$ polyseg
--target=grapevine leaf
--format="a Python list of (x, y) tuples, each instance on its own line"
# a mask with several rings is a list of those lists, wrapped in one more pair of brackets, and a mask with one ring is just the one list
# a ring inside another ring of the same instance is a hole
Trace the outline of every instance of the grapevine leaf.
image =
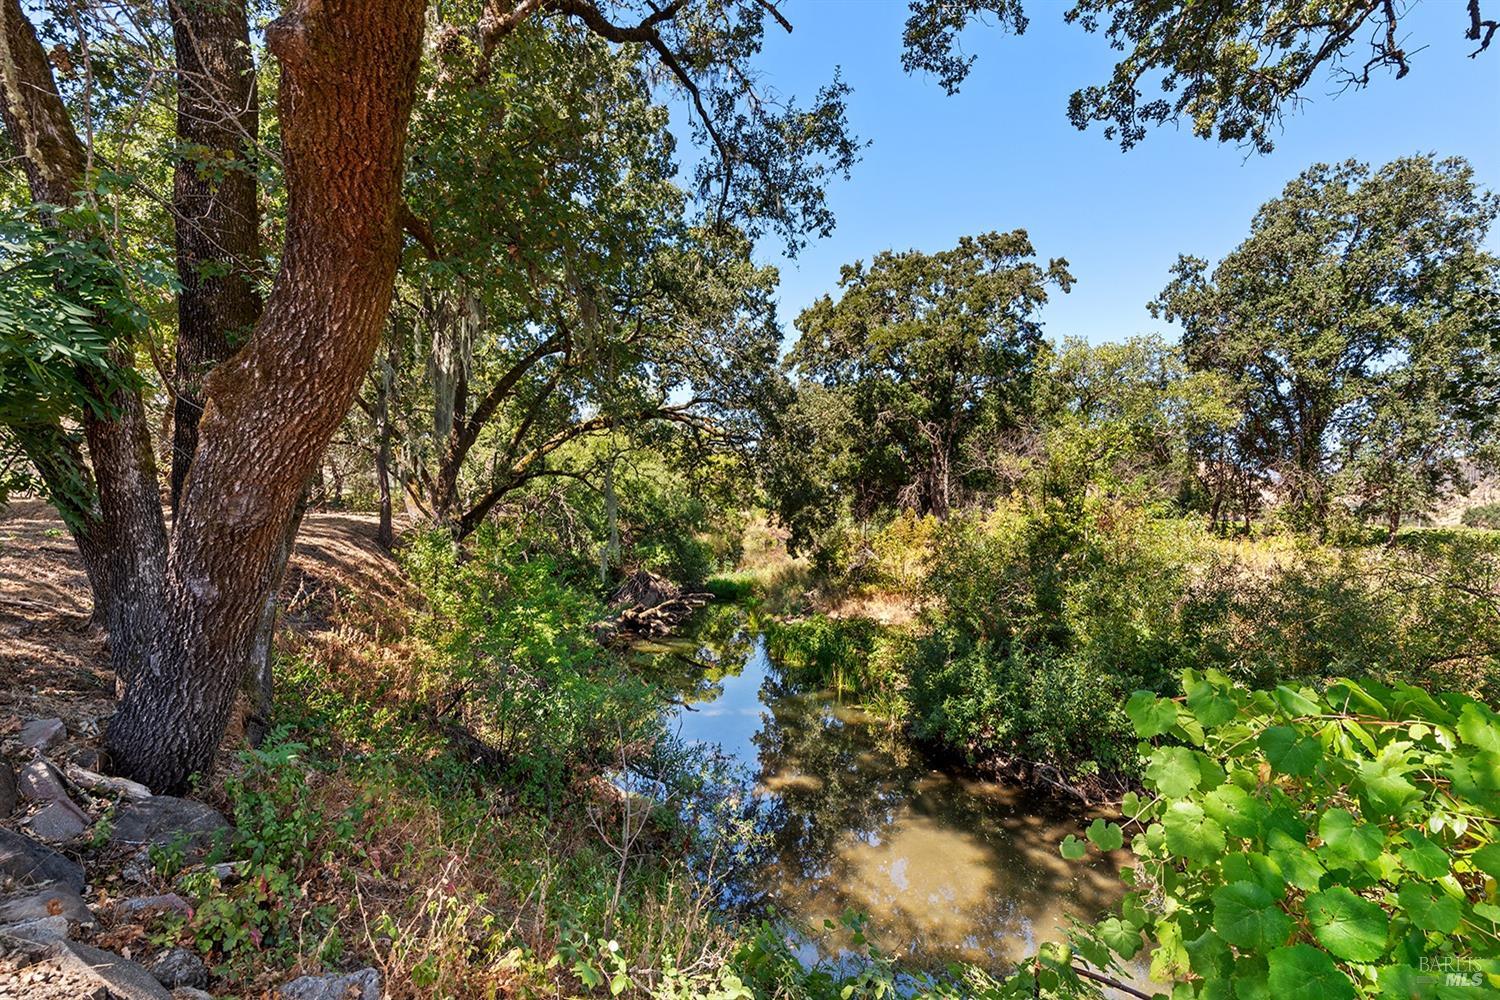
[(1269, 973), (1268, 982), (1271, 994), (1279, 1000), (1351, 1000), (1356, 996), (1353, 984), (1337, 967), (1329, 955), (1309, 945), (1299, 944), (1272, 950), (1268, 956)]
[(1316, 940), (1335, 957), (1349, 961), (1370, 962), (1377, 960), (1385, 953), (1389, 922), (1388, 916), (1380, 906), (1355, 894), (1345, 887), (1335, 887), (1313, 894), (1304, 901)]
[(1291, 776), (1306, 776), (1311, 775), (1323, 752), (1315, 739), (1301, 735), (1294, 728), (1287, 726), (1277, 726), (1266, 729), (1259, 738), (1258, 743), (1266, 755), (1267, 760), (1278, 772)]
[(1459, 927), (1462, 911), (1458, 901), (1442, 893), (1430, 885), (1409, 882), (1401, 886), (1398, 892), (1399, 902), (1415, 926), (1424, 930), (1451, 933)]
[(1291, 919), (1279, 909), (1274, 898), (1264, 887), (1252, 882), (1235, 882), (1218, 889), (1212, 896), (1214, 907), (1212, 923), (1215, 931), (1226, 941), (1241, 948), (1264, 952), (1283, 944), (1292, 927)]
[(1150, 691), (1136, 691), (1125, 705), (1126, 712), (1134, 724), (1138, 735), (1145, 740), (1167, 733), (1177, 722), (1177, 706), (1172, 701), (1160, 698)]
[(1086, 832), (1089, 841), (1102, 851), (1106, 853), (1120, 849), (1123, 845), (1123, 831), (1118, 824), (1099, 819), (1095, 819), (1088, 828)]
[(1207, 817), (1200, 806), (1191, 802), (1174, 802), (1164, 814), (1163, 821), (1167, 848), (1179, 857), (1202, 864), (1210, 863), (1223, 854), (1226, 848), (1226, 842), (1222, 826)]

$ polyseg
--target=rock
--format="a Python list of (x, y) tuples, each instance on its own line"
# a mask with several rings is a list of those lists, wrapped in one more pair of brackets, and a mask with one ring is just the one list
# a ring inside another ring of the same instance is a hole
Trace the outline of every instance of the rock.
[(68, 919), (61, 914), (0, 926), (0, 935), (38, 943), (49, 943), (59, 940), (65, 939), (69, 936), (70, 926)]
[(24, 747), (41, 751), (46, 751), (61, 742), (66, 736), (66, 727), (59, 718), (32, 720), (23, 723), (18, 737)]
[(59, 843), (70, 841), (83, 833), (91, 825), (91, 820), (83, 810), (66, 797), (52, 802), (27, 820), (28, 829), (43, 839)]
[(18, 787), (14, 769), (8, 760), (0, 759), (0, 819), (8, 817), (13, 813), (18, 800)]
[(184, 837), (194, 850), (205, 850), (213, 844), (213, 833), (228, 828), (229, 824), (221, 814), (203, 803), (170, 796), (153, 796), (123, 804), (116, 815), (110, 840), (115, 844), (168, 846)]
[(35, 888), (31, 891), (0, 899), (0, 925), (36, 920), (54, 916), (61, 916), (71, 923), (87, 926), (93, 925), (94, 915), (78, 893), (68, 886), (59, 883)]
[(245, 861), (223, 862), (213, 865), (209, 869), (222, 884), (231, 885), (242, 879), (249, 867), (249, 863)]
[(84, 868), (60, 854), (28, 837), (0, 827), (0, 873), (24, 882), (45, 883), (52, 882), (64, 884), (75, 893), (82, 893), (86, 884)]
[(74, 755), (72, 763), (83, 769), (94, 772), (101, 772), (105, 766), (104, 756), (97, 748), (89, 747), (83, 747)]
[(184, 987), (201, 988), (208, 983), (208, 970), (202, 960), (194, 953), (184, 948), (174, 947), (158, 955), (148, 967), (149, 971), (161, 984), (169, 989)]
[(189, 987), (180, 987), (172, 990), (172, 996), (173, 1000), (215, 1000), (210, 994), (201, 989)]
[(44, 759), (38, 759), (25, 766), (20, 772), (18, 784), (21, 794), (28, 799), (49, 802), (67, 797), (67, 790), (61, 774), (54, 765)]
[(129, 898), (116, 905), (116, 909), (122, 912), (132, 914), (148, 910), (173, 910), (191, 918), (194, 911), (190, 903), (176, 892), (154, 895)]
[(172, 1000), (171, 993), (140, 965), (113, 953), (76, 942), (64, 940), (54, 944), (53, 957), (64, 970), (80, 976), (86, 976), (108, 990), (109, 994), (122, 1000)]
[(304, 976), (284, 984), (280, 989), (280, 997), (284, 1000), (381, 1000), (381, 977), (376, 969), (368, 967), (348, 974), (331, 973), (318, 976)]

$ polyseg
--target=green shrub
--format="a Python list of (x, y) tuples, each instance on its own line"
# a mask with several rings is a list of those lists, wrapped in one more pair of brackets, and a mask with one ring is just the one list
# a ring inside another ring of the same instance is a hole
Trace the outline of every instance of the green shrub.
[(593, 628), (606, 616), (600, 599), (564, 581), (550, 555), (528, 555), (501, 528), (487, 524), (460, 550), (445, 535), (433, 534), (416, 539), (404, 553), (408, 572), (427, 597), (428, 609), (418, 628), (439, 656), (424, 678), (432, 697), (490, 749), (526, 795), (544, 802), (566, 785), (577, 764), (617, 762), (621, 746), (645, 737), (656, 723), (657, 692), (596, 641)]
[(1464, 526), (1494, 530), (1500, 530), (1500, 503), (1489, 503), (1466, 509), (1461, 516), (1461, 522)]
[(1249, 691), (1220, 674), (1188, 672), (1182, 677), (1183, 703), (1139, 691), (1126, 706), (1147, 759), (1146, 794), (1125, 796), (1123, 826), (1098, 819), (1088, 830), (1088, 843), (1071, 836), (1061, 846), (1066, 858), (1127, 845), (1136, 860), (1120, 910), (1073, 938), (1075, 952), (1099, 969), (1114, 970), (1149, 946), (1153, 980), (1176, 984), (1172, 997), (1268, 996), (1348, 1000), (1357, 997), (1491, 997), (1500, 981), (1500, 907), (1496, 903), (1500, 848), (1500, 716), (1474, 699), (1341, 679), (1320, 692), (1304, 686)]

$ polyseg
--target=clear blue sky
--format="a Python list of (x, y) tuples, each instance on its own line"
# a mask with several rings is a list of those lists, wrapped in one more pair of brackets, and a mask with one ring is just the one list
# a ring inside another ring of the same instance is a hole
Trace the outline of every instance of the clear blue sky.
[(1216, 260), (1244, 237), (1255, 209), (1311, 163), (1354, 158), (1378, 164), (1416, 151), (1465, 156), (1485, 186), (1500, 190), (1500, 45), (1471, 61), (1463, 0), (1419, 0), (1403, 21), (1410, 50), (1425, 44), (1403, 81), (1382, 74), (1365, 90), (1334, 95), (1335, 84), (1320, 77), (1306, 92), (1308, 102), (1287, 120), (1274, 152), (1264, 156), (1198, 139), (1168, 125), (1125, 154), (1097, 128), (1080, 133), (1066, 121), (1066, 102), (1073, 89), (1105, 80), (1114, 62), (1104, 38), (1063, 23), (1064, 0), (1028, 0), (1029, 29), (1021, 38), (992, 29), (970, 29), (962, 42), (980, 58), (961, 92), (950, 99), (932, 79), (901, 72), (899, 35), (907, 13), (904, 0), (787, 0), (782, 8), (796, 28), (790, 36), (772, 26), (760, 64), (773, 87), (806, 100), (838, 65), (853, 89), (849, 117), (857, 134), (872, 141), (849, 181), (833, 185), (828, 198), (839, 219), (835, 235), (808, 247), (796, 261), (785, 261), (768, 241), (764, 258), (782, 267), (781, 320), (790, 336), (794, 317), (821, 293), (834, 291), (840, 265), (888, 248), (940, 250), (967, 233), (1026, 228), (1041, 257), (1066, 256), (1078, 281), (1070, 295), (1056, 297), (1043, 314), (1048, 337), (1083, 336), (1096, 343), (1154, 330), (1176, 333), (1150, 318), (1143, 305), (1161, 289), (1179, 252)]

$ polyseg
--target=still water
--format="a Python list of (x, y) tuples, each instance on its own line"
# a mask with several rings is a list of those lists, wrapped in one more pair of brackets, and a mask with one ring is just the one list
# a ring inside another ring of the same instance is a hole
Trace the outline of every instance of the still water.
[[(1084, 820), (1008, 786), (964, 777), (935, 768), (895, 731), (826, 691), (798, 691), (767, 656), (764, 639), (757, 635), (721, 651), (699, 650), (718, 661), (685, 690), (671, 721), (683, 740), (717, 744), (753, 772), (771, 836), (771, 861), (757, 869), (755, 890), (796, 927), (819, 929), (850, 909), (868, 915), (867, 935), (883, 950), (918, 968), (936, 970), (957, 960), (999, 969), (1032, 952), (1039, 941), (1062, 939), (1068, 917), (1094, 920), (1118, 900), (1121, 891), (1112, 859), (1098, 859), (1089, 865), (1062, 860), (1056, 847), (1067, 833), (1080, 833)], [(804, 958), (839, 958), (848, 939), (836, 933), (806, 938)]]

